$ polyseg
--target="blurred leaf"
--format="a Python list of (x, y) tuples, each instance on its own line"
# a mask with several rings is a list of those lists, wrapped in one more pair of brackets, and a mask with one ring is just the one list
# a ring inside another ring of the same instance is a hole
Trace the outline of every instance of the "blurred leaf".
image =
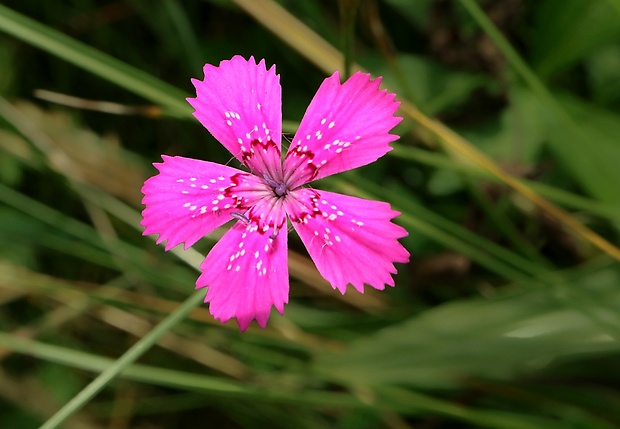
[(0, 426), (8, 428), (33, 428), (38, 426), (41, 422), (39, 418), (37, 418), (31, 414), (25, 412), (18, 409), (8, 410), (4, 410), (0, 409)]
[(41, 233), (42, 229), (40, 225), (28, 218), (6, 207), (0, 206), (0, 242), (5, 243), (10, 243), (10, 246), (0, 246), (0, 259), (10, 260), (14, 263), (33, 268), (37, 266), (36, 257), (36, 246), (23, 237)]
[(543, 145), (549, 138), (550, 122), (554, 121), (549, 113), (531, 91), (518, 85), (513, 85), (508, 95), (509, 104), (500, 114), (497, 120), (493, 120), (483, 126), (461, 130), (462, 134), (494, 159), (502, 163), (511, 163), (510, 168), (516, 168), (517, 172), (524, 167), (531, 168), (537, 166), (540, 162), (540, 156)]
[(68, 402), (76, 393), (78, 393), (82, 386), (81, 380), (74, 374), (67, 374), (63, 367), (53, 364), (48, 364), (40, 367), (38, 371), (37, 377), (41, 382), (60, 403)]
[(22, 177), (22, 169), (20, 164), (14, 158), (10, 157), (0, 157), (0, 182), (5, 183), (10, 186), (14, 186), (19, 183)]
[[(592, 54), (584, 64), (588, 72), (590, 88), (593, 94), (593, 99), (597, 104), (605, 106), (615, 104), (616, 106), (620, 105), (620, 79), (617, 78), (620, 76), (620, 46), (612, 45), (601, 49)], [(620, 11), (618, 15), (620, 17)]]
[(416, 27), (422, 30), (427, 30), (429, 26), (429, 18), (432, 0), (418, 0), (414, 1), (406, 0), (385, 0), (383, 1), (393, 8)]
[(15, 77), (15, 69), (10, 66), (15, 60), (16, 53), (15, 44), (7, 40), (0, 40), (0, 95), (9, 93)]
[[(562, 307), (546, 287), (519, 291), (502, 291), (491, 299), (476, 298), (445, 304), (426, 311), (404, 322), (353, 342), (340, 353), (326, 353), (317, 360), (317, 370), (347, 385), (407, 385), (429, 388), (455, 388), (471, 377), (506, 379), (528, 374), (546, 367), (560, 357), (588, 353), (620, 350), (620, 343), (602, 332), (598, 326), (575, 309)], [(595, 283), (589, 271), (573, 280), (572, 288), (586, 288), (596, 302), (620, 304), (620, 290), (616, 287), (620, 280), (620, 273), (617, 268), (602, 268)], [(595, 305), (589, 310), (598, 311)]]
[(428, 182), (428, 189), (431, 194), (438, 196), (443, 196), (448, 195), (463, 189), (464, 183), (461, 176), (453, 171), (447, 170), (438, 170), (433, 172)]
[(615, 184), (620, 183), (620, 152), (618, 148), (618, 135), (620, 135), (620, 116), (604, 110), (568, 94), (564, 94), (558, 98), (569, 113), (579, 128), (580, 133), (575, 135), (572, 128), (565, 127), (563, 123), (554, 123), (548, 130), (550, 146), (558, 160), (563, 163), (573, 175), (575, 180), (591, 195), (605, 202), (612, 203), (616, 206), (620, 206), (620, 188)]
[(560, 71), (570, 66), (604, 44), (616, 40), (620, 37), (619, 13), (606, 0), (541, 0), (535, 10), (536, 14), (533, 28), (529, 35), (531, 59), (535, 71), (545, 80)]
[(424, 57), (406, 54), (399, 54), (395, 58), (393, 63), (386, 62), (385, 58), (375, 55), (365, 55), (357, 58), (361, 63), (376, 74), (384, 77), (384, 85), (402, 97), (406, 97), (415, 102), (418, 108), (430, 115), (435, 115), (460, 106), (471, 96), (473, 92), (487, 84), (487, 80), (481, 75), (447, 69), (438, 63), (431, 61)]

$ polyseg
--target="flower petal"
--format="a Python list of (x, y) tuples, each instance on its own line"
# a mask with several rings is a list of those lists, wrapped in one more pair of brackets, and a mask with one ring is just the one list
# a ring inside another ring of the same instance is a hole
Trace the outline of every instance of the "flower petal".
[[(268, 71), (263, 60), (257, 64), (252, 56), (249, 61), (240, 56), (234, 56), (231, 60), (221, 61), (219, 67), (208, 64), (204, 66), (204, 80), (191, 79), (197, 91), (197, 97), (186, 99), (195, 109), (194, 115), (210, 133), (253, 172), (261, 176), (266, 173), (272, 176), (281, 177), (276, 171), (281, 171), (281, 161), (279, 155), (281, 148), (281, 87), (273, 65)], [(254, 157), (252, 146), (260, 143), (264, 145), (269, 142), (278, 148), (278, 156), (265, 159)]]
[(307, 110), (285, 158), (284, 165), (284, 178), (291, 189), (311, 181), (373, 162), (392, 149), (387, 145), (399, 137), (388, 132), (403, 119), (393, 116), (399, 105), (394, 99), (395, 95), (379, 89), (381, 78), (370, 80), (370, 74), (356, 73), (341, 86), (337, 72), (322, 83)]
[(286, 216), (280, 200), (274, 197), (261, 199), (247, 214), (247, 224), (239, 222), (214, 246), (200, 267), (203, 272), (196, 282), (197, 288), (209, 286), (205, 301), (210, 303), (210, 313), (224, 323), (236, 317), (240, 328), (243, 332), (254, 318), (263, 329), (268, 319), (272, 305), (282, 314), (284, 310), (284, 304), (288, 302), (289, 281), (288, 277)]
[(405, 263), (409, 261), (409, 252), (397, 241), (408, 234), (405, 229), (389, 221), (400, 213), (392, 210), (387, 203), (363, 199), (329, 192), (303, 188), (292, 192), (287, 200), (285, 207), (295, 229), (298, 233), (322, 276), (335, 288), (344, 294), (347, 284), (352, 284), (359, 292), (363, 292), (363, 285), (368, 284), (377, 289), (384, 289), (384, 284), (395, 285), (391, 275), (397, 272), (394, 266), (394, 262)]
[(208, 233), (232, 219), (231, 213), (239, 212), (243, 213), (257, 201), (267, 195), (272, 195), (272, 191), (262, 179), (237, 169), (210, 162), (181, 157), (173, 157), (162, 155), (164, 162), (154, 164), (160, 173), (148, 179), (141, 190), (144, 195), (142, 202), (147, 207), (142, 211), (143, 219), (140, 224), (146, 227), (143, 235), (160, 234), (157, 243), (167, 240), (166, 251), (184, 241), (186, 249)]

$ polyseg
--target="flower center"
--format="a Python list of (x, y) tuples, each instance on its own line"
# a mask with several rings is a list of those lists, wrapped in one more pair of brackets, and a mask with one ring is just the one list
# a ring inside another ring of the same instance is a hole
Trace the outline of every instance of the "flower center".
[(287, 194), (288, 189), (287, 188), (286, 184), (282, 182), (278, 182), (272, 179), (271, 178), (266, 172), (263, 176), (267, 184), (272, 187), (274, 192), (276, 196), (281, 197)]

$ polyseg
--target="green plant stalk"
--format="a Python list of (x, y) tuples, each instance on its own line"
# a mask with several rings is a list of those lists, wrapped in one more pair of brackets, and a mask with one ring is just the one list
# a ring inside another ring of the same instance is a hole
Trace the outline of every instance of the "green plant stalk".
[(185, 101), (186, 93), (142, 71), (63, 34), (51, 28), (14, 11), (0, 4), (0, 30), (99, 76), (143, 97), (163, 107), (166, 114), (176, 117), (191, 118), (191, 108)]
[[(397, 397), (384, 400), (383, 390), (392, 388), (383, 387), (380, 394), (370, 401), (359, 399), (357, 395), (308, 389), (291, 391), (287, 389), (269, 388), (259, 388), (238, 382), (185, 372), (142, 365), (128, 365), (120, 375), (125, 378), (157, 385), (181, 389), (191, 392), (208, 393), (242, 399), (258, 400), (311, 407), (321, 407), (347, 409), (375, 409), (405, 413), (409, 415), (425, 414), (442, 415), (459, 420), (479, 423), (484, 426), (500, 429), (524, 429), (557, 428), (548, 419), (529, 416), (522, 423), (516, 424), (514, 414), (482, 409), (473, 409), (409, 390), (399, 389)], [(97, 371), (109, 365), (110, 359), (101, 357), (0, 332), (0, 345), (17, 352), (85, 370)], [(355, 385), (350, 387), (354, 391), (358, 391)]]
[(130, 348), (125, 353), (74, 397), (40, 427), (40, 429), (53, 429), (58, 427), (68, 418), (80, 409), (102, 389), (125, 369), (134, 362), (154, 345), (165, 334), (175, 325), (184, 319), (194, 307), (203, 301), (204, 291), (197, 291), (191, 296), (176, 310), (164, 319), (153, 329)]

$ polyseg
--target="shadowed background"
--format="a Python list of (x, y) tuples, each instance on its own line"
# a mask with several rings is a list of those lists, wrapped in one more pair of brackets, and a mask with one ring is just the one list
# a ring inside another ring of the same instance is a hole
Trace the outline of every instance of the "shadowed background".
[(179, 324), (170, 324), (136, 364), (119, 364), (120, 373), (59, 428), (169, 429), (201, 424), (227, 428), (258, 427), (281, 428), (612, 428), (620, 426), (620, 280), (618, 238), (620, 214), (620, 0), (345, 0), (337, 1), (249, 0), (59, 0), (50, 2), (6, 0), (0, 9), (0, 428), (34, 428), (41, 425), (99, 374), (192, 294), (199, 263), (226, 228), (215, 231), (187, 252), (179, 248), (167, 253), (149, 237), (140, 236), (141, 186), (162, 153), (228, 163), (231, 156), (193, 117), (184, 97), (192, 95), (191, 77), (202, 78), (202, 66), (239, 54), (264, 59), (282, 75), (284, 131), (290, 138), (321, 81), (335, 70), (362, 69), (384, 77), (384, 84), (402, 103), (394, 150), (374, 164), (322, 180), (316, 187), (389, 202), (403, 214), (396, 221), (410, 232), (402, 242), (413, 255), (410, 264), (400, 265), (394, 289), (340, 295), (321, 278), (294, 232), (290, 239), (291, 296), (283, 317), (273, 312), (267, 328), (239, 333), (235, 321), (222, 326), (209, 315), (207, 305), (195, 307)]

